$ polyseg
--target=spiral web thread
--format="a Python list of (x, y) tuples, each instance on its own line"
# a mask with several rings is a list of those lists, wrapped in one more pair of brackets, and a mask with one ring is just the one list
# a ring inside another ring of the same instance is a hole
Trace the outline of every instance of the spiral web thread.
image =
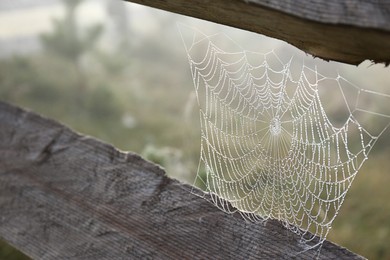
[[(232, 213), (238, 211), (247, 219), (254, 221), (264, 221), (268, 219), (278, 219), (289, 229), (300, 235), (304, 250), (315, 248), (319, 250), (330, 230), (332, 224), (357, 173), (367, 159), (368, 154), (377, 140), (388, 124), (376, 135), (370, 134), (357, 120), (357, 114), (362, 113), (387, 119), (388, 115), (369, 111), (358, 107), (363, 94), (377, 95), (390, 100), (390, 96), (360, 89), (341, 77), (329, 78), (304, 65), (298, 78), (294, 79), (291, 72), (291, 61), (284, 65), (275, 52), (261, 53), (245, 51), (226, 35), (221, 33), (209, 36), (184, 25), (185, 29), (194, 30), (192, 39), (185, 39), (181, 27), (180, 29), (186, 49), (200, 110), (201, 136), (200, 163), (195, 183), (205, 188), (212, 202), (225, 212)], [(348, 110), (345, 122), (335, 126), (329, 118), (321, 102), (319, 87), (331, 83), (340, 89), (341, 97)], [(348, 101), (347, 94), (353, 96), (353, 102)], [(231, 49), (230, 43), (236, 48)]]

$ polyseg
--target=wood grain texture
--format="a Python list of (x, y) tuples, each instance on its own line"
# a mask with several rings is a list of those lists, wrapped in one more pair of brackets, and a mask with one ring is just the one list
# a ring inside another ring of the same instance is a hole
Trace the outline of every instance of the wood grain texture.
[(259, 0), (195, 0), (191, 1), (183, 0), (124, 0), (131, 2), (202, 19), (262, 34), (285, 41), (316, 57), (357, 65), (365, 60), (370, 60), (376, 63), (390, 64), (390, 0), (369, 1), (361, 0), (283, 0), (279, 1)]
[[(268, 221), (265, 225), (245, 222), (238, 214), (229, 215), (222, 212), (205, 200), (190, 193), (190, 186), (181, 183), (166, 177), (162, 169), (135, 154), (122, 152), (107, 144), (75, 133), (59, 123), (4, 103), (0, 104), (0, 236), (17, 248), (35, 259), (274, 259), (287, 258), (303, 249), (298, 237), (284, 228), (278, 221)], [(326, 241), (321, 252), (321, 259), (363, 259), (345, 249)], [(314, 251), (307, 251), (299, 255), (298, 259), (313, 259)]]

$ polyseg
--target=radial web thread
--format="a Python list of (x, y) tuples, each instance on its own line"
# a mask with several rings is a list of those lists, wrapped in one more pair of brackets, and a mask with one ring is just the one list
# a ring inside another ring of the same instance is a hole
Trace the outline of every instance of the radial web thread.
[[(289, 229), (301, 236), (304, 248), (319, 248), (328, 235), (332, 224), (357, 173), (367, 159), (370, 151), (380, 135), (388, 125), (387, 122), (375, 136), (359, 123), (358, 113), (389, 120), (389, 115), (369, 111), (359, 107), (364, 95), (379, 96), (390, 100), (390, 96), (358, 88), (340, 76), (333, 78), (322, 76), (316, 69), (303, 65), (297, 77), (292, 75), (292, 62), (283, 63), (275, 52), (261, 53), (245, 51), (230, 38), (222, 33), (207, 36), (193, 28), (182, 26), (181, 32), (186, 49), (200, 110), (201, 136), (201, 152), (196, 184), (203, 187), (210, 196), (213, 203), (225, 212), (232, 213), (238, 211), (247, 219), (254, 221), (264, 221), (268, 219), (278, 219)], [(323, 105), (321, 88), (327, 89), (327, 84), (331, 84), (340, 90), (339, 98), (346, 104), (347, 112), (343, 122), (336, 124), (329, 117)], [(183, 30), (191, 31), (193, 36), (185, 38)]]

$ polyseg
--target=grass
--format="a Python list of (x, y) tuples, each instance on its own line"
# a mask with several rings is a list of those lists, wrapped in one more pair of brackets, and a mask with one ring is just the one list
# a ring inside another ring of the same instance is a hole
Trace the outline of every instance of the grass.
[(373, 158), (368, 160), (357, 176), (336, 219), (331, 232), (328, 238), (329, 239), (345, 247), (370, 259), (390, 259), (390, 250), (389, 246), (390, 236), (390, 204), (387, 202), (390, 197), (390, 191), (387, 187), (390, 182), (390, 177), (388, 169), (390, 168), (389, 155), (390, 151), (389, 147), (387, 150), (379, 151), (372, 155)]
[(30, 259), (30, 258), (21, 252), (16, 250), (11, 246), (4, 241), (2, 240), (0, 240), (0, 259), (3, 260), (25, 260)]

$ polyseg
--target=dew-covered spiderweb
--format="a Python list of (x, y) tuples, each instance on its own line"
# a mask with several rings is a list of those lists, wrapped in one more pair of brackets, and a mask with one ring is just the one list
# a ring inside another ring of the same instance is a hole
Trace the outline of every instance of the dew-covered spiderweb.
[[(284, 63), (274, 51), (261, 53), (244, 50), (224, 33), (206, 35), (195, 29), (180, 24), (180, 29), (187, 53), (200, 111), (201, 137), (200, 163), (196, 180), (196, 184), (203, 187), (215, 205), (229, 213), (239, 211), (245, 218), (255, 221), (264, 221), (268, 219), (278, 219), (289, 229), (300, 235), (303, 243), (308, 248), (320, 246), (325, 239), (351, 185), (357, 173), (367, 159), (372, 147), (389, 124), (389, 109), (381, 111), (370, 110), (369, 98), (390, 100), (390, 96), (359, 88), (341, 76), (327, 77), (321, 74), (316, 68), (303, 64), (297, 73), (293, 65), (293, 58)], [(343, 112), (331, 107), (336, 101), (346, 106)], [(374, 123), (373, 132), (364, 126)]]

